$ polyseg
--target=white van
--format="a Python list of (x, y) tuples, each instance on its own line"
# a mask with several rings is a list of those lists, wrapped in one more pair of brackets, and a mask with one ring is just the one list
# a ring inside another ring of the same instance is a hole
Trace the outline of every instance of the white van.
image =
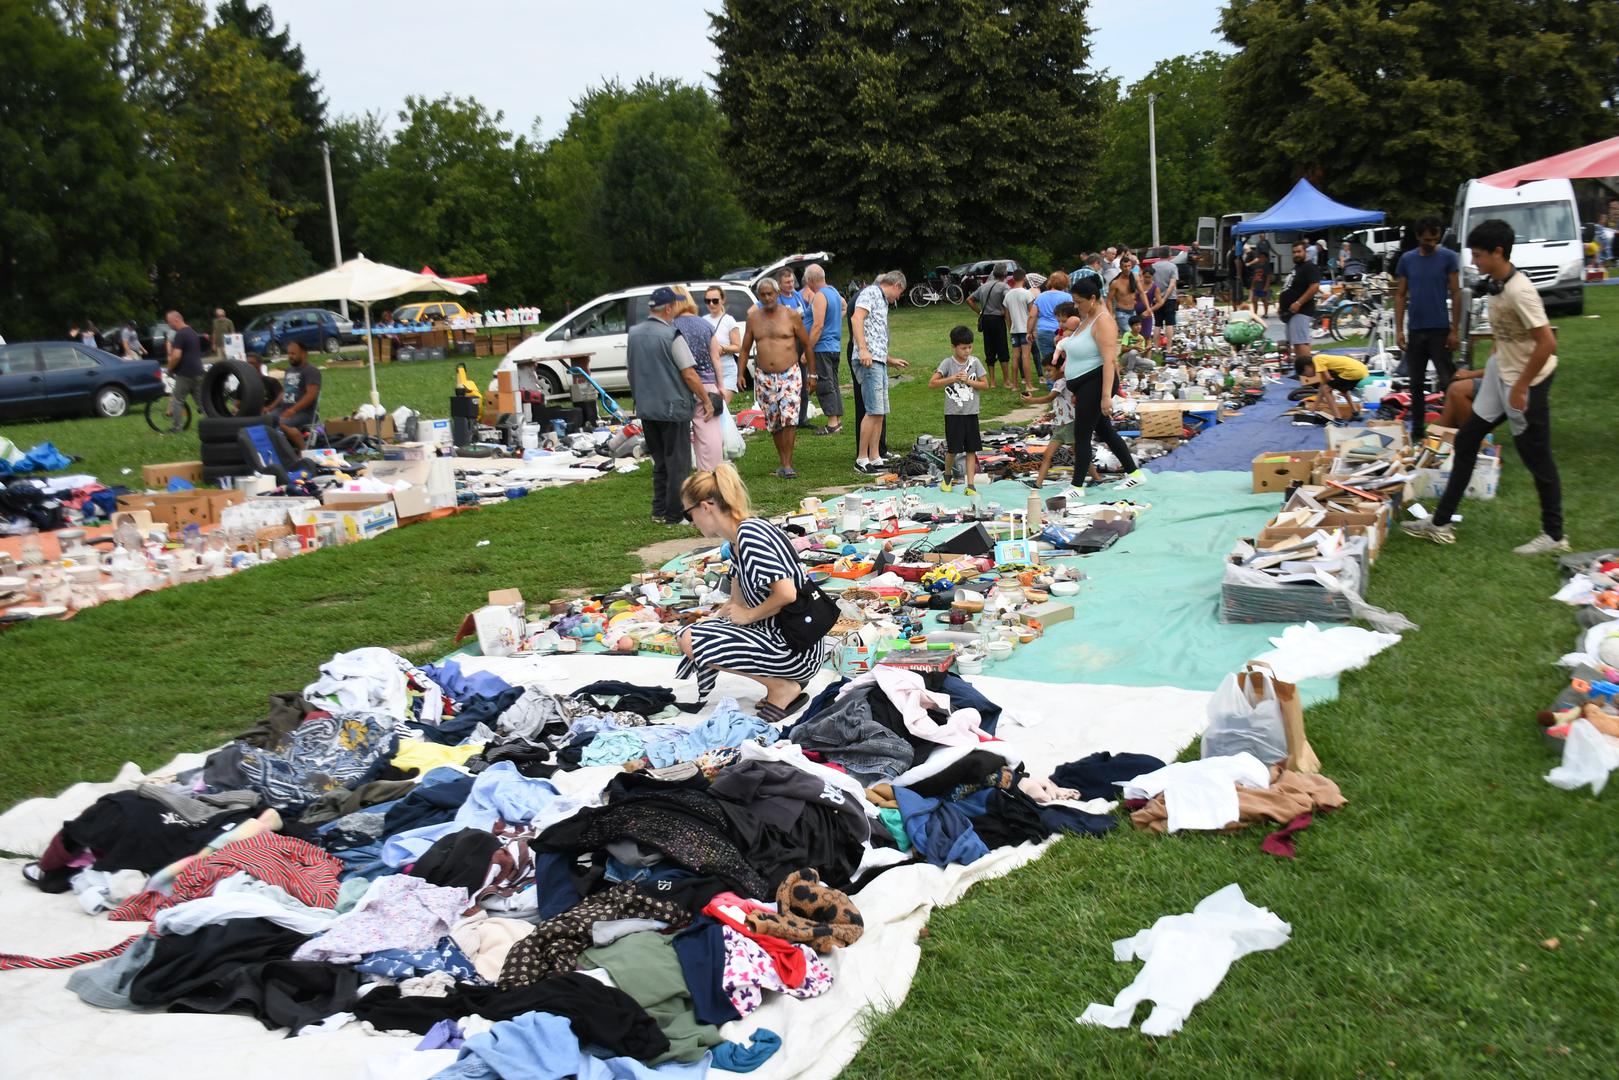
[[(564, 397), (570, 382), (568, 370), (572, 362), (561, 358), (589, 354), (591, 376), (608, 391), (628, 391), (627, 336), (630, 328), (648, 317), (650, 296), (659, 284), (641, 286), (604, 294), (570, 311), (545, 332), (527, 338), (508, 354), (500, 369), (516, 369), (520, 374), (518, 385), (520, 390), (543, 390), (547, 399)], [(695, 281), (684, 283), (701, 306), (705, 291), (714, 286), (724, 290), (727, 312), (742, 323), (757, 299), (747, 284), (735, 281)]]
[(1403, 229), (1398, 226), (1378, 226), (1361, 229), (1348, 233), (1345, 238), (1353, 245), (1357, 244), (1365, 247), (1371, 254), (1381, 260), (1376, 266), (1382, 271), (1392, 273), (1401, 253), (1402, 235)]
[(1566, 179), (1532, 181), (1509, 189), (1470, 180), (1458, 187), (1451, 234), (1460, 255), (1465, 277), (1472, 266), (1466, 240), (1469, 230), (1485, 219), (1499, 218), (1513, 225), (1515, 236), (1510, 262), (1537, 288), (1548, 311), (1575, 314), (1583, 313), (1583, 254), (1579, 236), (1579, 216), (1571, 182)]

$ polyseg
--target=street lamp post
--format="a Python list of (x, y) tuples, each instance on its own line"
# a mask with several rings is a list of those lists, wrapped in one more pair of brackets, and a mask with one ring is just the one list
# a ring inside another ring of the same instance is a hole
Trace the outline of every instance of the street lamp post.
[(1151, 200), (1152, 243), (1155, 248), (1161, 244), (1159, 217), (1156, 157), (1155, 108), (1156, 93), (1148, 93), (1149, 117), (1149, 157)]
[[(330, 163), (328, 142), (323, 141), (321, 145), (329, 218), (334, 254), (334, 267), (342, 267), (342, 258), (333, 184)], [(349, 319), (348, 304), (346, 299), (339, 299), (341, 313), (344, 319)]]

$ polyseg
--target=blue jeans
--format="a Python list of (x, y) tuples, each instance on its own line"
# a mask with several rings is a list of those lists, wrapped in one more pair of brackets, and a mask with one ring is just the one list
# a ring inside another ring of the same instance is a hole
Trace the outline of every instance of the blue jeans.
[(1056, 330), (1037, 329), (1035, 335), (1036, 357), (1041, 364), (1050, 364), (1055, 352), (1055, 340)]

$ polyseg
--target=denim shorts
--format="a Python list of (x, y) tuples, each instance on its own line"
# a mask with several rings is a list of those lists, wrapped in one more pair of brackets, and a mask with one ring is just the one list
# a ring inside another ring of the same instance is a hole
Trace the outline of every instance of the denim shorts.
[(854, 376), (860, 388), (865, 413), (869, 415), (886, 415), (889, 411), (888, 374), (886, 362), (874, 361), (868, 366), (861, 363), (857, 355), (853, 361)]
[(1011, 347), (1014, 349), (1021, 348), (1028, 343), (1029, 333), (1011, 333)]
[(1286, 323), (1287, 340), (1290, 345), (1307, 345), (1311, 343), (1311, 331), (1312, 325), (1310, 316), (1299, 314), (1289, 316)]

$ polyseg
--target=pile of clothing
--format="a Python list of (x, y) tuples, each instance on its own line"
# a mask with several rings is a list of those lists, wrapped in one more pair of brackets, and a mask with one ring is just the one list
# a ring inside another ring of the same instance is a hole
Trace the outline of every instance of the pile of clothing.
[(958, 677), (884, 667), (827, 689), (786, 732), (744, 715), (729, 701), (693, 721), (666, 688), (600, 681), (560, 695), (447, 662), (422, 669), (381, 648), (337, 654), (302, 691), (273, 694), (265, 719), (214, 753), (197, 769), (104, 796), (62, 827), (26, 876), (43, 892), (72, 893), (87, 912), (150, 927), (111, 951), (37, 962), (53, 967), (102, 960), (73, 972), (69, 988), (98, 1008), (251, 1014), (270, 1029), (329, 1030), (351, 1023), (420, 1036), (418, 1047), (448, 1053), (441, 1076), (636, 1075), (667, 1065), (684, 1077), (713, 1066), (745, 1072), (781, 1046), (775, 1033), (758, 1028), (745, 1043), (724, 1040), (718, 1026), (747, 1018), (772, 995), (811, 999), (833, 988), (831, 954), (860, 940), (866, 928), (850, 893), (894, 865), (970, 863), (997, 847), (1111, 829), (1116, 820), (1066, 803), (1116, 792), (1116, 781), (1141, 762), (1075, 772), (1077, 788), (1025, 774), (1015, 752), (994, 735), (1002, 709)]

